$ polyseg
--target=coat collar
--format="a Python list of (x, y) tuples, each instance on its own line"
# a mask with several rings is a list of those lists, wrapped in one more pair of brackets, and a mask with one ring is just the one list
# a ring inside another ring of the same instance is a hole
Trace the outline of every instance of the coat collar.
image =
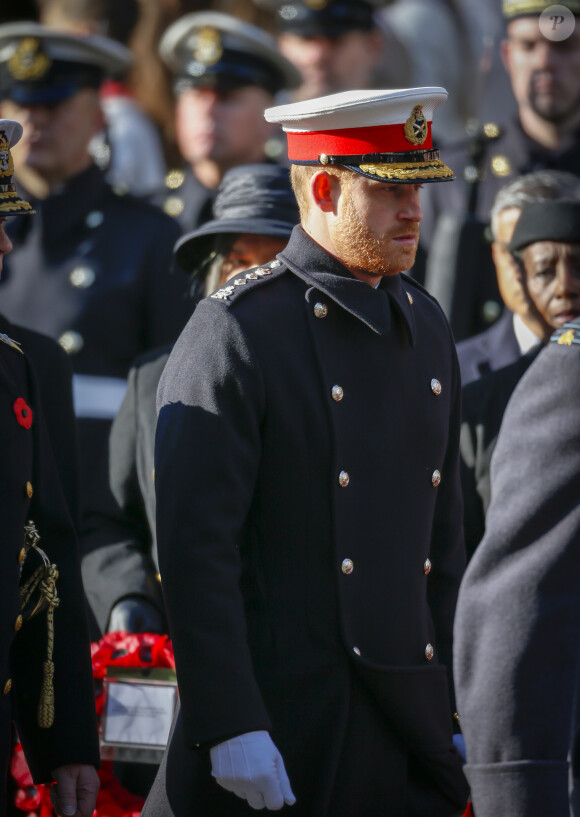
[(377, 334), (384, 335), (389, 331), (393, 315), (396, 324), (403, 326), (413, 346), (415, 341), (415, 322), (411, 302), (399, 275), (383, 277), (377, 290), (357, 279), (334, 257), (318, 244), (299, 225), (294, 228), (287, 246), (279, 255), (280, 260), (297, 276), (311, 286), (322, 292), (349, 313), (363, 322)]

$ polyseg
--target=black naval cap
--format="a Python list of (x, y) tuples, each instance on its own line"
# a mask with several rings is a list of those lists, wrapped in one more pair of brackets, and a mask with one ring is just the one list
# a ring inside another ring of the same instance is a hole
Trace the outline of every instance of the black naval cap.
[(379, 0), (289, 0), (268, 0), (268, 4), (275, 7), (279, 31), (292, 33), (306, 38), (321, 36), (332, 38), (337, 38), (353, 30), (370, 31), (376, 27), (374, 12), (377, 7), (385, 4)]
[(566, 8), (576, 15), (580, 14), (580, 0), (566, 0), (562, 3), (558, 2), (557, 4), (552, 0), (503, 0), (502, 5), (502, 12), (505, 20), (509, 22), (514, 19), (527, 16), (538, 16), (543, 13), (546, 9), (553, 8), (557, 5)]
[(97, 35), (79, 35), (62, 32), (34, 22), (17, 22), (0, 25), (0, 98), (9, 99), (21, 105), (56, 105), (83, 88), (99, 88), (104, 80), (124, 74), (132, 63), (132, 54), (126, 47), (111, 39)]
[(293, 228), (299, 221), (298, 205), (291, 187), (288, 169), (278, 165), (264, 163), (237, 166), (226, 173), (219, 187), (213, 206), (213, 218), (194, 231), (182, 237), (175, 246), (174, 253), (177, 261), (185, 269), (190, 271), (204, 260), (211, 251), (215, 236), (227, 234), (233, 235), (246, 234), (288, 238)]
[(510, 251), (515, 253), (522, 250), (530, 244), (542, 241), (551, 241), (567, 243), (580, 243), (580, 201), (576, 199), (560, 199), (534, 203), (524, 207), (516, 224), (509, 246)]
[(280, 54), (275, 39), (260, 28), (223, 13), (208, 11), (188, 14), (174, 22), (166, 31), (161, 40), (159, 49), (162, 60), (176, 77), (175, 88), (177, 93), (188, 87), (208, 87), (220, 90), (229, 90), (250, 85), (261, 87), (273, 94), (281, 90), (299, 87), (302, 80), (299, 72), (287, 59)]

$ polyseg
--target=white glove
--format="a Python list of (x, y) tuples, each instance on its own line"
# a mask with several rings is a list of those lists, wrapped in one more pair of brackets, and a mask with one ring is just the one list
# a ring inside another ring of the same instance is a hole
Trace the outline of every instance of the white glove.
[(280, 810), (285, 804), (292, 805), (297, 801), (292, 792), (282, 757), (270, 737), (268, 731), (253, 731), (220, 743), (210, 750), (212, 769), (212, 775), (220, 786), (246, 800), (253, 809)]

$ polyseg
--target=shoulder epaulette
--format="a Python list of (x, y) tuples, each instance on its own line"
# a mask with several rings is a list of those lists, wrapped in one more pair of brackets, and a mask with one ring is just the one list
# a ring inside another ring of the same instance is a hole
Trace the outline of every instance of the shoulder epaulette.
[(4, 333), (0, 333), (0, 341), (13, 348), (20, 352), (22, 354), (24, 354), (20, 344), (16, 341), (12, 339)]
[(574, 344), (580, 344), (580, 323), (571, 322), (565, 324), (551, 335), (550, 341), (563, 346), (570, 346)]
[(208, 297), (224, 301), (230, 301), (234, 295), (241, 291), (246, 285), (263, 280), (277, 272), (279, 273), (284, 270), (284, 265), (280, 260), (276, 259), (260, 267), (254, 268), (233, 278), (226, 286), (222, 287)]

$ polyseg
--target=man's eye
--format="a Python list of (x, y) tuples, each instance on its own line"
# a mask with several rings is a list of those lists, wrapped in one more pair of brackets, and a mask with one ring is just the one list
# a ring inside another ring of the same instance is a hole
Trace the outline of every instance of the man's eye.
[(550, 277), (554, 275), (555, 271), (553, 267), (541, 268), (543, 269), (536, 270), (535, 275), (536, 278), (543, 278)]

